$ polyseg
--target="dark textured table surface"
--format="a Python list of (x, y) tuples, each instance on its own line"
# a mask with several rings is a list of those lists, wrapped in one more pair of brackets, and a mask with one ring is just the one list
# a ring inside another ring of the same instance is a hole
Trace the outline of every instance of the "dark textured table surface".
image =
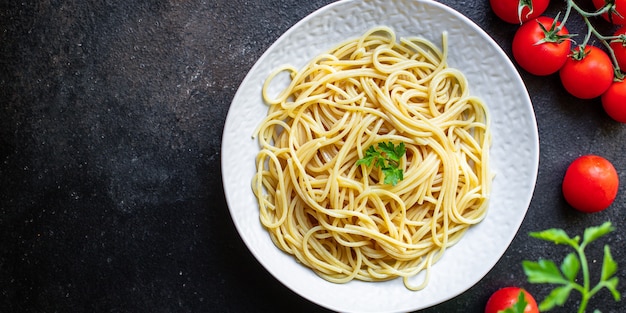
[[(333, 1), (322, 0), (233, 1), (229, 0), (69, 1), (42, 0), (38, 1), (2, 1), (0, 8), (0, 312), (319, 312), (326, 311), (286, 289), (260, 266), (242, 242), (229, 215), (222, 188), (220, 163), (222, 131), (229, 105), (241, 81), (257, 59), (286, 30), (303, 17)], [(482, 280), (461, 295), (423, 312), (481, 312), (490, 293), (506, 285), (524, 285), (540, 300), (549, 293), (549, 286), (527, 284), (521, 265), (522, 260), (544, 257), (560, 260), (568, 250), (529, 238), (526, 233), (556, 226), (578, 235), (587, 227), (611, 220), (618, 229), (588, 250), (592, 267), (598, 272), (603, 244), (610, 244), (615, 258), (622, 265), (616, 275), (626, 279), (625, 241), (626, 191), (622, 185), (615, 203), (604, 212), (589, 215), (576, 212), (564, 202), (559, 188), (566, 167), (577, 156), (589, 153), (599, 154), (612, 161), (626, 183), (625, 126), (614, 122), (602, 111), (599, 100), (577, 100), (562, 89), (557, 76), (537, 77), (521, 72), (534, 105), (540, 136), (540, 164), (535, 193), (519, 233), (498, 263)], [(499, 21), (489, 9), (488, 1), (441, 0), (473, 20), (496, 40), (508, 55), (516, 26)], [(591, 302), (591, 307), (607, 312), (625, 312), (604, 289)], [(565, 306), (554, 312), (573, 312), (580, 298), (574, 293)], [(564, 8), (563, 1), (553, 1), (547, 13), (552, 16)], [(575, 32), (581, 21), (573, 18), (569, 27)], [(626, 290), (625, 279), (618, 289)]]

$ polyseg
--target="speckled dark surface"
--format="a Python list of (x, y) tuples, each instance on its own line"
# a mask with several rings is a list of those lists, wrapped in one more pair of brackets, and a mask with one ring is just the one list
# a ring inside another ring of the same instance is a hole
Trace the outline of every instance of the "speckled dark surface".
[[(0, 6), (0, 312), (321, 312), (325, 310), (297, 296), (270, 276), (246, 249), (232, 224), (222, 189), (220, 159), (222, 130), (230, 102), (248, 70), (273, 41), (300, 19), (331, 1), (244, 1), (240, 0), (184, 1), (68, 1), (4, 1)], [(581, 101), (564, 93), (557, 76), (536, 77), (522, 72), (536, 111), (540, 137), (541, 156), (536, 190), (524, 223), (507, 252), (487, 276), (463, 294), (424, 312), (481, 312), (490, 293), (506, 285), (525, 285), (538, 299), (547, 296), (548, 286), (527, 284), (520, 264), (523, 259), (562, 258), (567, 250), (528, 238), (526, 233), (556, 226), (578, 235), (585, 227), (612, 220), (618, 230), (602, 240), (613, 248), (613, 254), (620, 264), (621, 291), (626, 290), (625, 189), (621, 186), (616, 202), (604, 212), (591, 215), (574, 212), (563, 200), (559, 188), (566, 166), (577, 156), (588, 153), (599, 154), (612, 161), (626, 183), (626, 126), (614, 122), (603, 113), (599, 100)], [(440, 1), (463, 13), (487, 31), (510, 56), (510, 44), (516, 27), (497, 20), (485, 1)], [(606, 312), (625, 312), (604, 289), (590, 304)], [(589, 248), (593, 268), (600, 265), (601, 244)], [(572, 312), (580, 299), (574, 295), (559, 312)], [(554, 15), (563, 8), (563, 1), (552, 1), (548, 14)], [(575, 31), (581, 22), (573, 18), (569, 27)]]

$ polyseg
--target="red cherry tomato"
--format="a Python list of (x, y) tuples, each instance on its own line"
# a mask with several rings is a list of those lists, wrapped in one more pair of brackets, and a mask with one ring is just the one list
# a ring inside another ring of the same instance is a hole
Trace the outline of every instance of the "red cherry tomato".
[(585, 56), (578, 60), (574, 57), (568, 57), (565, 63), (559, 72), (561, 81), (566, 90), (575, 97), (583, 99), (589, 99), (601, 96), (609, 87), (613, 81), (614, 75), (614, 71), (612, 63), (609, 57), (604, 51), (597, 47), (588, 45), (585, 49)]
[(619, 177), (614, 167), (611, 162), (602, 157), (595, 155), (584, 155), (574, 160), (569, 166), (565, 174), (562, 186), (562, 190), (566, 201), (573, 207), (581, 212), (590, 213), (601, 211), (610, 206), (616, 197), (619, 185)]
[(513, 38), (512, 47), (513, 56), (520, 67), (532, 74), (542, 76), (553, 74), (559, 70), (566, 61), (571, 47), (570, 41), (561, 37), (569, 35), (568, 30), (564, 27), (557, 33), (552, 32), (545, 33), (540, 24), (548, 30), (550, 30), (554, 22), (553, 18), (543, 16), (526, 22), (518, 29)]
[[(533, 19), (539, 16), (547, 9), (550, 0), (490, 0), (490, 4), (493, 11), (499, 18), (506, 22), (514, 24), (520, 24), (531, 19)], [(522, 8), (521, 12), (518, 8)]]
[(492, 294), (487, 303), (485, 309), (485, 313), (496, 313), (500, 311), (512, 307), (516, 303), (517, 303), (520, 292), (524, 292), (525, 301), (528, 303), (523, 313), (537, 313), (539, 312), (537, 304), (535, 300), (530, 293), (523, 289), (518, 287), (505, 287), (498, 290)]
[[(611, 41), (610, 45), (611, 47), (614, 51), (617, 62), (620, 68), (623, 72), (626, 72), (626, 42), (615, 41)], [(626, 35), (626, 26), (623, 26), (614, 33), (614, 36)]]
[(626, 81), (615, 81), (609, 88), (601, 97), (602, 106), (607, 114), (616, 121), (622, 123), (626, 123)]
[[(615, 12), (610, 12), (610, 18), (608, 12), (601, 15), (606, 20), (616, 25), (622, 25), (626, 24), (626, 0), (593, 0), (594, 7), (597, 9), (600, 9), (608, 3), (613, 2), (614, 4), (614, 8)], [(615, 14), (616, 11), (619, 14)]]

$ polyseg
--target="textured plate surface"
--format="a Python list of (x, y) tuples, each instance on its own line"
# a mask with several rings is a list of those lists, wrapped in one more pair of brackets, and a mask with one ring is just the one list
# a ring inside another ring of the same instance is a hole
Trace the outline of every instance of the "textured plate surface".
[[(329, 309), (345, 312), (403, 312), (421, 309), (440, 303), (461, 293), (476, 283), (492, 268), (508, 247), (524, 218), (535, 186), (539, 155), (538, 132), (531, 102), (522, 80), (508, 58), (495, 42), (474, 23), (449, 7), (433, 1), (419, 0), (374, 0), (356, 1), (348, 0), (331, 4), (313, 13), (296, 24), (275, 42), (253, 67), (242, 83), (234, 98), (226, 120), (222, 142), (222, 168), (224, 189), (230, 212), (236, 227), (247, 246), (262, 265), (283, 284), (302, 296)], [(495, 176), (488, 215), (484, 221), (470, 229), (458, 244), (447, 250), (443, 258), (433, 267), (429, 284), (424, 290), (416, 292), (407, 290), (400, 279), (379, 283), (352, 282), (345, 284), (335, 284), (327, 282), (274, 246), (259, 221), (258, 206), (250, 187), (255, 168), (254, 160), (259, 148), (251, 134), (267, 113), (267, 107), (261, 99), (262, 84), (269, 73), (275, 68), (286, 63), (300, 67), (313, 57), (343, 41), (360, 35), (368, 29), (378, 25), (385, 25), (394, 29), (398, 37), (409, 36), (421, 36), (441, 45), (442, 30), (449, 33), (449, 66), (460, 69), (467, 76), (471, 94), (481, 97), (489, 107), (492, 117), (493, 143), (491, 153), (491, 166)]]

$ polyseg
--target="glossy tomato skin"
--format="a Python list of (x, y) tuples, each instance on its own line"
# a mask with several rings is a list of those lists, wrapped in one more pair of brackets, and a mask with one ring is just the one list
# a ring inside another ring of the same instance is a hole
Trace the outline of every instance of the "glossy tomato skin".
[[(537, 43), (545, 39), (545, 34), (539, 24), (543, 25), (546, 29), (550, 29), (555, 19), (548, 17), (542, 16), (535, 19), (525, 22), (517, 31), (514, 36), (512, 44), (512, 50), (514, 58), (520, 67), (532, 74), (540, 76), (546, 76), (557, 72), (563, 65), (566, 61), (571, 48), (571, 44), (570, 40), (564, 40), (560, 42), (545, 42), (538, 44)], [(565, 36), (569, 34), (567, 28), (563, 27), (557, 34), (561, 36)]]
[(559, 72), (561, 81), (565, 89), (574, 96), (581, 99), (591, 99), (601, 96), (609, 87), (613, 81), (614, 77), (614, 69), (610, 58), (604, 51), (597, 47), (593, 46), (585, 46), (586, 56), (579, 61), (572, 57), (568, 57), (565, 63), (561, 68)]
[(601, 99), (602, 105), (606, 113), (613, 119), (618, 122), (622, 123), (626, 123), (626, 80), (621, 81), (617, 81), (613, 82), (607, 91), (602, 95)]
[(549, 0), (531, 0), (533, 10), (531, 14), (529, 7), (524, 7), (520, 15), (518, 15), (518, 8), (520, 4), (520, 0), (490, 0), (490, 5), (494, 13), (501, 19), (506, 22), (513, 24), (520, 24), (531, 19), (533, 19), (544, 13), (549, 4)]
[[(626, 43), (619, 42), (615, 41), (614, 41), (609, 44), (614, 51), (617, 62), (622, 72), (626, 72)], [(614, 36), (618, 36), (624, 34), (626, 34), (626, 26), (623, 26), (614, 33)]]
[(517, 302), (520, 291), (524, 292), (526, 302), (528, 303), (523, 313), (539, 313), (538, 307), (535, 299), (525, 290), (521, 288), (517, 287), (505, 287), (498, 290), (492, 294), (487, 303), (485, 309), (485, 313), (496, 313), (502, 310), (504, 310), (510, 307)]
[(566, 172), (563, 180), (562, 189), (565, 200), (573, 207), (581, 212), (590, 213), (598, 212), (603, 210), (610, 206), (616, 197), (619, 185), (619, 177), (612, 163), (603, 157), (595, 155), (584, 155), (574, 160), (569, 166)]
[[(611, 22), (616, 25), (622, 25), (626, 24), (626, 0), (615, 0), (615, 10), (620, 14), (612, 14), (610, 20), (608, 13), (602, 14), (602, 17), (607, 21)], [(593, 3), (596, 10), (602, 8), (607, 2), (604, 0), (593, 0)]]

